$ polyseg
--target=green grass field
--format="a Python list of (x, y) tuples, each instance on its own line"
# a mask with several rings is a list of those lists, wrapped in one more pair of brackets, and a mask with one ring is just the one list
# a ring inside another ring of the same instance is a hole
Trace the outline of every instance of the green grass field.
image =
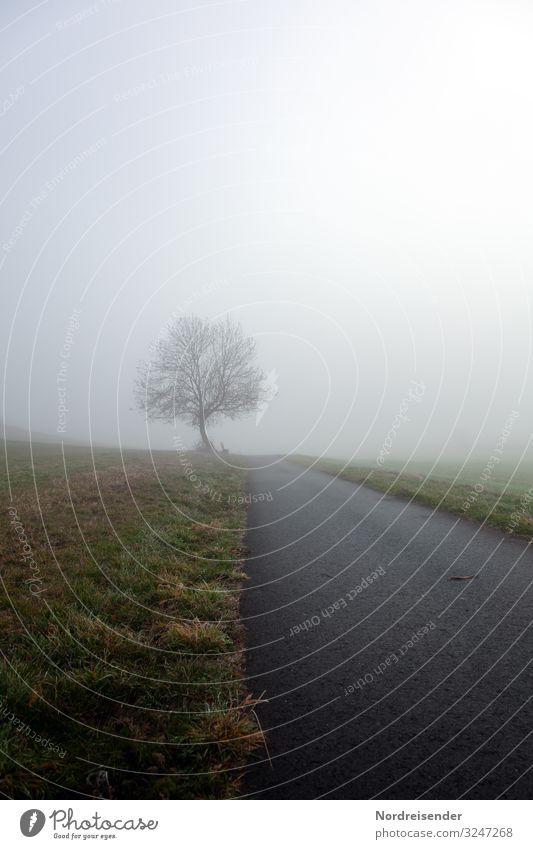
[(237, 503), (245, 488), (245, 474), (199, 454), (189, 455), (195, 474), (185, 472), (176, 453), (97, 451), (92, 459), (89, 449), (68, 447), (63, 458), (60, 446), (34, 445), (31, 459), (28, 444), (10, 442), (2, 459), (0, 537), (3, 591), (0, 609), (0, 792), (11, 798), (230, 798), (236, 795), (247, 754), (261, 739), (243, 683), (242, 653), (243, 635), (237, 621), (239, 595), (244, 578), (241, 566), (245, 507)]
[(291, 459), (305, 466), (309, 466), (354, 482), (363, 483), (377, 490), (420, 502), (432, 507), (438, 507), (463, 516), (493, 525), (507, 532), (533, 539), (533, 471), (528, 464), (517, 465), (508, 461), (497, 463), (487, 473), (487, 461), (470, 462), (462, 469), (460, 463), (440, 463), (434, 467), (430, 462), (416, 461), (399, 470), (380, 468), (370, 464), (348, 465), (341, 460), (321, 459), (300, 455), (292, 455)]

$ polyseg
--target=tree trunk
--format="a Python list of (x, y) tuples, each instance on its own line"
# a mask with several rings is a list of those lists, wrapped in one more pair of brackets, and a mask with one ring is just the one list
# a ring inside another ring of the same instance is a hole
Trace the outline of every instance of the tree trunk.
[(205, 424), (203, 418), (200, 419), (199, 428), (203, 444), (205, 449), (212, 453), (214, 453), (213, 449), (206, 431)]

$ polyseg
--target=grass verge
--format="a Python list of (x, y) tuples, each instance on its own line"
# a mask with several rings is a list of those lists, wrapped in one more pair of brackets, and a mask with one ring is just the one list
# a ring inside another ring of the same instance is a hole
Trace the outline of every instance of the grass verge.
[(245, 508), (238, 498), (244, 493), (245, 475), (215, 460), (191, 453), (187, 475), (176, 453), (117, 452), (100, 450), (92, 457), (88, 449), (56, 446), (33, 446), (33, 458), (24, 443), (8, 443), (1, 476), (0, 549), (3, 588), (0, 609), (0, 792), (12, 798), (142, 798), (223, 799), (235, 796), (248, 751), (260, 741), (252, 711), (253, 704), (243, 688), (242, 630), (238, 622), (238, 600), (244, 577), (241, 565)]
[(345, 465), (341, 460), (319, 459), (302, 455), (292, 455), (290, 459), (295, 462), (353, 482), (362, 483), (376, 490), (450, 511), (461, 516), (487, 523), (503, 530), (529, 539), (533, 539), (533, 489), (530, 475), (528, 480), (523, 479), (523, 472), (512, 484), (513, 468), (498, 467), (496, 475), (491, 469), (488, 483), (486, 467), (478, 463), (465, 470), (459, 478), (449, 472), (446, 476), (440, 477), (425, 474), (423, 465), (419, 463), (419, 470), (403, 472), (360, 466)]

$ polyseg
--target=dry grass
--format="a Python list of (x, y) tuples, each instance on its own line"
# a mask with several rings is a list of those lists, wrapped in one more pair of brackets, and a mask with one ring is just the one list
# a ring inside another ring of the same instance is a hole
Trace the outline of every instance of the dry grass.
[[(25, 444), (8, 443), (8, 475), (3, 475), (0, 532), (3, 590), (0, 608), (0, 713), (0, 792), (15, 798), (227, 798), (235, 795), (247, 752), (260, 741), (251, 706), (242, 689), (242, 630), (238, 622), (238, 598), (244, 577), (241, 566), (245, 510), (228, 498), (244, 491), (244, 475), (196, 454), (193, 461), (204, 484), (223, 496), (218, 502), (203, 495), (184, 476), (175, 454), (155, 454), (156, 474), (150, 457), (139, 452), (97, 452), (93, 460), (85, 449), (69, 448), (65, 457), (66, 475), (59, 447), (35, 445), (33, 466)], [(23, 543), (30, 547), (34, 572), (23, 558)], [(20, 523), (18, 536), (8, 508), (16, 509)], [(36, 741), (37, 734), (50, 743)]]

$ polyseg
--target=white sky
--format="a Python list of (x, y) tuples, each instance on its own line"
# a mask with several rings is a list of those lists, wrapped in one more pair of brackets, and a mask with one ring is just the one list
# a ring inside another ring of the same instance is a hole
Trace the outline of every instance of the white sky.
[[(144, 445), (147, 438), (142, 417), (133, 410), (132, 384), (137, 364), (172, 313), (184, 308), (210, 317), (230, 311), (257, 339), (263, 368), (277, 371), (279, 392), (257, 427), (254, 418), (218, 427), (214, 435), (242, 451), (302, 451), (372, 456), (379, 449), (412, 379), (424, 381), (427, 392), (399, 433), (395, 451), (422, 455), (491, 449), (511, 408), (520, 411), (512, 448), (519, 451), (529, 440), (532, 414), (530, 362), (532, 269), (533, 7), (529, 2), (384, 2), (246, 1), (218, 3), (124, 0), (113, 2), (4, 2), (0, 12), (2, 70), (0, 228), (5, 419), (12, 423), (54, 433), (58, 418), (56, 377), (71, 310), (82, 310), (69, 361), (67, 436), (99, 441)], [(153, 445), (170, 448), (174, 431), (159, 424), (149, 430)]]

